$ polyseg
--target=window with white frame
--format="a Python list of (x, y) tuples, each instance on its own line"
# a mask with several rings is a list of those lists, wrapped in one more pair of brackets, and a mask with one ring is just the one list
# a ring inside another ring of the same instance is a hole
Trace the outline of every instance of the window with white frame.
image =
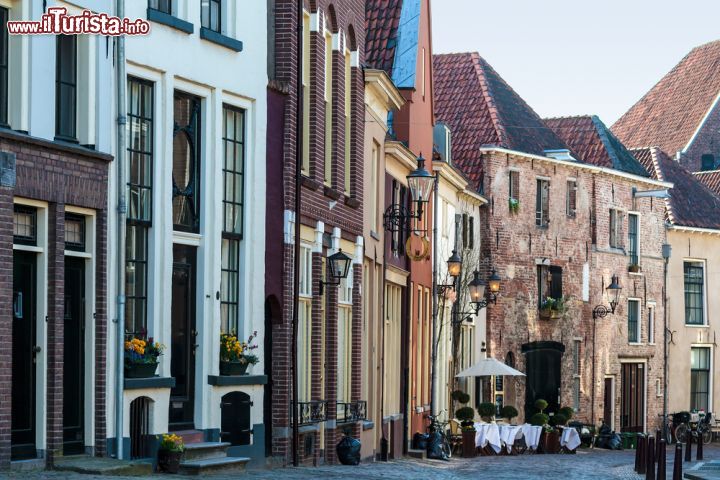
[(380, 228), (378, 224), (379, 214), (378, 216), (379, 190), (379, 186), (385, 184), (380, 182), (378, 178), (380, 170), (380, 145), (373, 139), (372, 146), (372, 152), (370, 170), (370, 180), (369, 184), (371, 189), (369, 201), (370, 201), (369, 210), (371, 231), (378, 233)]
[(351, 53), (347, 49), (344, 60), (345, 72), (344, 99), (345, 120), (344, 151), (344, 191), (347, 196), (351, 196), (351, 156), (352, 134), (352, 96), (351, 98), (352, 89)]
[(536, 182), (537, 183), (536, 196), (536, 225), (542, 227), (547, 227), (549, 223), (549, 196), (550, 192), (549, 188), (550, 182), (546, 179), (542, 179), (538, 178)]
[(639, 240), (640, 236), (640, 219), (638, 213), (628, 213), (628, 254), (630, 257), (630, 265), (639, 265), (640, 259), (640, 244)]
[(57, 35), (56, 40), (56, 70), (55, 133), (56, 138), (67, 141), (73, 142), (77, 141), (77, 54), (77, 35)]
[(303, 49), (302, 53), (303, 57), (302, 78), (303, 104), (303, 108), (302, 115), (303, 119), (302, 144), (302, 175), (310, 176), (310, 88), (311, 84), (310, 65), (310, 16), (305, 11), (303, 19)]
[(705, 321), (704, 308), (705, 304), (704, 295), (704, 263), (699, 261), (684, 261), (684, 281), (685, 303), (685, 323), (688, 325), (704, 325)]
[(299, 301), (298, 320), (298, 341), (297, 345), (298, 385), (298, 400), (302, 402), (310, 401), (311, 396), (312, 324), (312, 249), (306, 246), (301, 246), (300, 253)]
[(709, 407), (710, 389), (710, 373), (711, 359), (710, 355), (711, 349), (708, 347), (692, 347), (691, 350), (690, 409), (695, 410), (701, 410), (708, 412)]
[(639, 319), (640, 305), (640, 301), (636, 299), (628, 299), (628, 342), (632, 343), (636, 343), (640, 341), (640, 323)]
[[(338, 303), (338, 326), (337, 333), (338, 337), (337, 352), (337, 403), (347, 403), (351, 402), (352, 356), (352, 286), (353, 270), (354, 266), (351, 266), (347, 278), (341, 279), (339, 288)], [(338, 415), (342, 415), (343, 411), (338, 411)]]
[(332, 57), (333, 53), (332, 46), (332, 35), (327, 31), (325, 38), (325, 68), (324, 109), (325, 117), (324, 140), (324, 181), (327, 186), (332, 186), (332, 178), (333, 168), (332, 161), (333, 157), (332, 152), (332, 126), (333, 122), (332, 113), (333, 108), (332, 101), (332, 89), (333, 77), (332, 72), (333, 68), (332, 63)]

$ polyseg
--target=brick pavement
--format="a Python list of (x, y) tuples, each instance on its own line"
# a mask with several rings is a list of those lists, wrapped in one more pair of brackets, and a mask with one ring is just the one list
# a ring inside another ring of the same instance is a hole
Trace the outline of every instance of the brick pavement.
[[(357, 467), (327, 466), (312, 468), (265, 470), (252, 470), (240, 475), (217, 475), (210, 478), (221, 480), (241, 477), (255, 480), (280, 478), (289, 480), (332, 479), (374, 480), (379, 479), (430, 479), (435, 480), (468, 479), (517, 480), (534, 479), (541, 480), (562, 478), (566, 480), (576, 479), (605, 480), (640, 480), (646, 477), (633, 473), (634, 451), (615, 452), (597, 449), (580, 451), (577, 455), (534, 455), (487, 457), (471, 459), (455, 458), (448, 462), (429, 460), (402, 460), (385, 463), (365, 463)], [(28, 480), (67, 480), (71, 479), (98, 480), (102, 477), (62, 472), (19, 472), (10, 474), (9, 478)], [(705, 461), (720, 459), (720, 443), (705, 448)], [(668, 479), (672, 478), (672, 449), (668, 448)], [(685, 472), (697, 463), (692, 462), (684, 465)], [(157, 475), (152, 478), (174, 478), (166, 475)], [(112, 477), (119, 480), (137, 478), (133, 477)]]

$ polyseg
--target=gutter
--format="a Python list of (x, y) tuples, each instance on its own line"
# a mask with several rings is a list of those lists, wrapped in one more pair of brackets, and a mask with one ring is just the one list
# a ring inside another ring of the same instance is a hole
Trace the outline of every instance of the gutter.
[[(124, 425), (123, 418), (124, 400), (123, 396), (124, 388), (124, 351), (125, 291), (125, 270), (126, 218), (127, 214), (125, 160), (127, 126), (126, 79), (125, 36), (118, 36), (116, 46), (116, 77), (117, 99), (117, 146), (116, 155), (117, 179), (117, 247), (116, 257), (117, 279), (117, 294), (116, 327), (117, 331), (116, 346), (116, 388), (115, 415), (116, 459), (123, 459), (123, 435)], [(116, 0), (116, 16), (123, 19), (125, 15), (125, 0)]]
[(697, 227), (692, 227), (676, 225), (669, 225), (668, 228), (669, 230), (683, 232), (704, 234), (713, 235), (720, 235), (720, 229), (716, 229)]

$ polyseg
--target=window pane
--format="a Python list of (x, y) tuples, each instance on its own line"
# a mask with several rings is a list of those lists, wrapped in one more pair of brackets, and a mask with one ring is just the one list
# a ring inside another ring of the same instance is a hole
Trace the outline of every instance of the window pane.
[(128, 187), (129, 191), (128, 206), (128, 221), (141, 221), (150, 223), (152, 219), (152, 192), (153, 140), (153, 110), (152, 106), (153, 92), (153, 85), (141, 80), (128, 78), (128, 133), (129, 139), (128, 152), (129, 172)]
[(244, 111), (228, 106), (224, 106), (224, 149), (225, 163), (223, 172), (224, 178), (224, 232), (229, 234), (242, 235), (244, 191), (244, 129), (243, 125)]
[(237, 314), (238, 310), (239, 288), (239, 241), (234, 239), (223, 239), (222, 243), (221, 264), (221, 327), (223, 332), (238, 332), (238, 318)]
[(200, 172), (201, 150), (200, 99), (177, 91), (174, 100), (174, 120), (176, 125), (173, 142), (173, 220), (175, 229), (183, 231), (198, 232), (200, 224)]
[(125, 322), (126, 333), (132, 335), (142, 335), (146, 333), (147, 274), (148, 252), (147, 244), (148, 238), (148, 228), (130, 223), (127, 228), (126, 263), (126, 290), (127, 304)]
[(7, 125), (8, 121), (8, 44), (9, 42), (7, 29), (8, 11), (6, 8), (0, 8), (0, 36), (0, 124)]
[(685, 262), (684, 268), (685, 286), (685, 305), (686, 323), (700, 325), (704, 324), (704, 277), (703, 264), (698, 262)]
[(638, 315), (639, 303), (638, 301), (630, 300), (628, 303), (628, 342), (639, 342), (638, 333)]

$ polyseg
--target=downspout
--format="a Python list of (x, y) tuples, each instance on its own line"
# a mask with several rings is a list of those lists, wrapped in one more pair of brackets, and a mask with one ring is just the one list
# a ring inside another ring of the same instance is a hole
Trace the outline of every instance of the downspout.
[[(117, 301), (116, 324), (117, 333), (116, 344), (116, 379), (115, 422), (116, 444), (116, 458), (123, 459), (123, 413), (124, 403), (123, 399), (124, 383), (124, 350), (125, 292), (125, 266), (126, 218), (127, 214), (126, 193), (125, 157), (126, 147), (126, 92), (125, 37), (121, 35), (117, 37), (116, 50), (117, 123), (117, 146), (115, 159), (117, 170), (117, 244), (116, 260), (117, 278)], [(125, 0), (116, 0), (116, 16), (123, 19), (125, 15)]]
[(300, 254), (301, 216), (301, 176), (303, 157), (303, 88), (301, 79), (303, 66), (303, 1), (297, 1), (297, 27), (296, 36), (297, 48), (296, 81), (297, 96), (296, 113), (296, 142), (295, 185), (295, 206), (293, 278), (292, 339), (291, 343), (292, 379), (292, 452), (293, 466), (299, 466), (299, 430), (298, 407), (298, 378), (297, 369), (298, 365), (297, 352), (299, 301)]
[(433, 202), (433, 233), (432, 256), (432, 289), (433, 293), (432, 300), (432, 336), (431, 381), (431, 415), (437, 415), (437, 401), (436, 397), (437, 387), (437, 329), (438, 307), (437, 261), (438, 239), (438, 217), (437, 213), (438, 203), (438, 194), (439, 172), (436, 172), (434, 181)]
[[(667, 305), (668, 295), (667, 291), (668, 279), (668, 265), (671, 254), (671, 245), (666, 243), (662, 247), (662, 254), (664, 261), (664, 276), (663, 299), (663, 315), (664, 319), (663, 324), (664, 325), (663, 332), (663, 359), (664, 363), (663, 368), (663, 419), (662, 434), (664, 438), (667, 434), (666, 430), (668, 410), (667, 402), (668, 398), (667, 390), (668, 386), (668, 364), (669, 360), (668, 343), (668, 334), (669, 330)], [(667, 443), (669, 438), (665, 438)]]

